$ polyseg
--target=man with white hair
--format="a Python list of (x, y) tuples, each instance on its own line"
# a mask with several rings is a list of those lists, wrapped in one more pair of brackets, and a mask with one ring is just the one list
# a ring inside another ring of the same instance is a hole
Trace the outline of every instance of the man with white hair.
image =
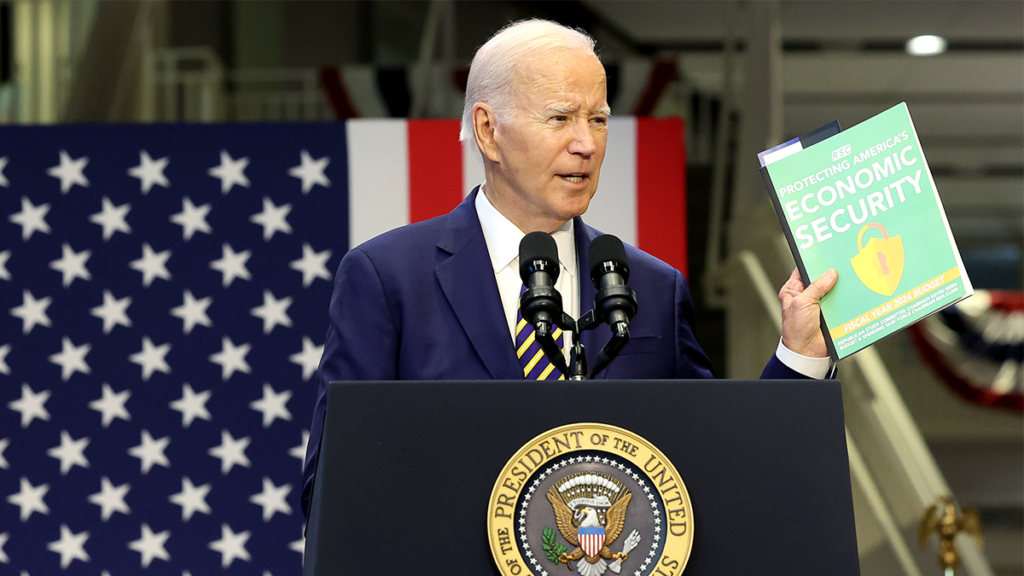
[[(596, 191), (608, 136), (606, 76), (589, 36), (552, 22), (529, 20), (507, 25), (477, 51), (469, 71), (461, 140), (474, 139), (482, 156), (486, 180), (450, 214), (394, 230), (352, 249), (340, 263), (330, 309), (330, 325), (318, 374), (319, 390), (304, 470), (302, 506), (307, 515), (326, 404), (327, 383), (338, 380), (455, 379), (478, 380), (558, 377), (557, 371), (543, 370), (522, 360), (524, 332), (517, 304), (523, 285), (518, 273), (518, 246), (527, 232), (549, 232), (556, 241), (561, 269), (556, 286), (570, 315), (577, 318), (585, 303), (593, 301), (595, 290), (580, 264), (598, 233), (580, 220)], [(630, 325), (631, 340), (601, 378), (713, 378), (710, 363), (693, 336), (694, 308), (683, 274), (640, 250), (626, 246), (631, 271), (630, 284), (640, 296), (641, 305)], [(831, 271), (806, 289), (795, 274), (780, 292), (784, 321), (782, 342), (761, 377), (775, 378), (824, 377), (829, 367), (816, 301), (834, 285), (836, 275)], [(601, 349), (608, 332), (587, 331), (580, 337), (589, 350)]]

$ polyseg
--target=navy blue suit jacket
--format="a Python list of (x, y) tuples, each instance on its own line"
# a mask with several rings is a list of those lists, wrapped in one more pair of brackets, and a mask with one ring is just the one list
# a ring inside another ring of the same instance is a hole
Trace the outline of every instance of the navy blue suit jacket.
[[(329, 312), (330, 323), (317, 379), (319, 387), (303, 475), (302, 507), (307, 514), (326, 406), (327, 384), (332, 381), (371, 380), (452, 380), (523, 379), (523, 375), (507, 325), (487, 248), (474, 203), (476, 190), (449, 214), (388, 232), (352, 249), (340, 262)], [(638, 312), (630, 324), (631, 339), (617, 359), (598, 377), (613, 379), (689, 379), (713, 377), (710, 362), (693, 336), (694, 308), (686, 281), (677, 269), (629, 245), (625, 246), (631, 269), (629, 283), (638, 295)], [(591, 308), (596, 290), (586, 273), (590, 243), (599, 233), (576, 217), (574, 227), (580, 274), (580, 306), (583, 311)], [(582, 342), (593, 356), (611, 336), (607, 326), (583, 333)], [(802, 378), (773, 357), (761, 377), (778, 378)]]

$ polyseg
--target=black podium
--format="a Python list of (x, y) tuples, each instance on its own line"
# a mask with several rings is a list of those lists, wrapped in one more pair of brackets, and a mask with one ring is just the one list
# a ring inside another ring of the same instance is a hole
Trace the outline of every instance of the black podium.
[[(304, 575), (497, 575), (486, 532), (488, 501), (497, 478), (510, 457), (534, 436), (567, 423), (597, 422), (627, 429), (656, 445), (674, 464), (689, 491), (693, 513), (693, 546), (684, 576), (801, 575), (858, 576), (859, 570), (840, 385), (835, 381), (595, 381), (577, 382), (344, 382), (331, 384), (306, 546)], [(576, 574), (560, 567), (551, 574)]]

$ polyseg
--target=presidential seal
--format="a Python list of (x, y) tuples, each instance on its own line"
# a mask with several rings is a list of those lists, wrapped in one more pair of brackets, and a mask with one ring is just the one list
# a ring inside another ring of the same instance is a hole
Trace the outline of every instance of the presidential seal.
[(492, 490), (488, 512), (488, 536), (493, 557), (502, 576), (548, 576), (572, 570), (583, 576), (600, 576), (610, 573), (623, 576), (679, 576), (687, 564), (693, 541), (693, 516), (688, 491), (672, 463), (651, 443), (630, 431), (604, 424), (584, 423), (567, 425), (545, 432), (524, 445), (506, 464)]

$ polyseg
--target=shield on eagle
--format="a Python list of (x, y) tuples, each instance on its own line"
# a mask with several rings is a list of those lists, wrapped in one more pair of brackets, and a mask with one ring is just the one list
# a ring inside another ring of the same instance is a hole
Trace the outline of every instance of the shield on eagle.
[(586, 555), (590, 557), (596, 556), (600, 552), (604, 545), (605, 537), (605, 529), (601, 526), (581, 526), (578, 531), (579, 540), (580, 546)]

